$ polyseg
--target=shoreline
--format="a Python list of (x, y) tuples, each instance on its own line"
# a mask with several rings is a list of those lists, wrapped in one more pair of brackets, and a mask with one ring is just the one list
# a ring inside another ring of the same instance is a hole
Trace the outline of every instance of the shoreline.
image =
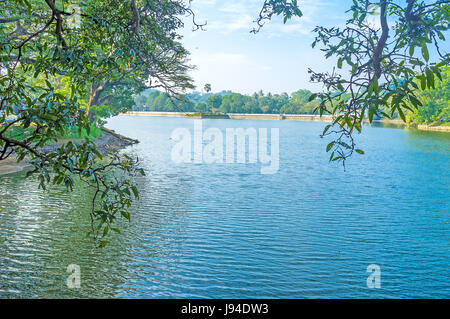
[[(269, 120), (280, 120), (303, 121), (307, 121), (332, 122), (332, 117), (328, 115), (321, 116), (317, 115), (299, 114), (252, 114), (232, 113), (228, 113), (229, 119), (246, 119)], [(421, 125), (409, 126), (401, 120), (395, 119), (384, 119), (382, 120), (373, 120), (373, 123), (398, 125), (406, 129), (415, 129), (423, 131), (448, 132), (450, 133), (450, 126), (437, 126)], [(134, 111), (132, 112), (123, 113), (118, 116), (142, 116), (165, 117), (173, 117), (194, 118), (189, 116), (196, 113), (191, 112), (146, 112)], [(364, 119), (363, 123), (369, 124), (368, 119)]]
[[(103, 154), (109, 152), (117, 151), (129, 146), (139, 143), (139, 141), (121, 135), (116, 133), (112, 130), (106, 128), (102, 128), (104, 134), (96, 139), (95, 142), (97, 149)], [(22, 172), (34, 168), (25, 158), (22, 162), (18, 163), (15, 154), (4, 160), (0, 161), (0, 176), (13, 174)], [(54, 151), (63, 144), (61, 143), (57, 143), (50, 145), (48, 145), (41, 149), (45, 153), (49, 153)]]

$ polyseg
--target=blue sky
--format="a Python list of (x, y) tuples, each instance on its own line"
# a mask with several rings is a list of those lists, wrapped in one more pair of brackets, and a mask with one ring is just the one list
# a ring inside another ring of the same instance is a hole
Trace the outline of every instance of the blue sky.
[(284, 25), (281, 18), (276, 18), (264, 27), (259, 34), (254, 35), (249, 32), (255, 25), (253, 21), (257, 16), (264, 0), (194, 0), (192, 6), (199, 22), (207, 21), (206, 31), (191, 32), (192, 23), (186, 22), (186, 28), (183, 32), (184, 38), (183, 42), (185, 46), (191, 53), (192, 64), (196, 65), (198, 69), (191, 73), (199, 90), (203, 87), (205, 83), (210, 83), (214, 92), (225, 90), (230, 90), (241, 93), (250, 94), (261, 89), (265, 92), (280, 93), (285, 92), (290, 93), (300, 88), (319, 89), (315, 84), (309, 83), (308, 68), (320, 71), (329, 70), (333, 64), (331, 60), (326, 60), (320, 50), (311, 48), (311, 44), (314, 39), (312, 31), (316, 25), (331, 26), (343, 25), (348, 15), (344, 12), (351, 7), (351, 0), (303, 0), (298, 2), (304, 15), (301, 19), (292, 19)]

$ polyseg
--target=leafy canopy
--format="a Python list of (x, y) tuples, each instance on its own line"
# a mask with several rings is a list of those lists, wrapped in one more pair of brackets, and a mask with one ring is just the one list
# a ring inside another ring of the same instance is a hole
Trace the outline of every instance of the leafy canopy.
[[(106, 236), (110, 229), (118, 231), (112, 224), (119, 217), (131, 218), (128, 211), (133, 199), (139, 195), (132, 177), (138, 172), (136, 159), (111, 153), (102, 154), (89, 137), (76, 143), (71, 141), (61, 145), (55, 151), (45, 152), (43, 147), (57, 141), (59, 137), (71, 134), (76, 127), (81, 140), (83, 131), (89, 134), (96, 115), (102, 117), (117, 113), (125, 108), (129, 97), (147, 88), (158, 87), (172, 93), (179, 93), (192, 86), (192, 81), (186, 73), (191, 69), (187, 62), (188, 53), (179, 42), (181, 37), (176, 31), (183, 27), (182, 16), (193, 14), (189, 7), (189, 1), (175, 0), (83, 0), (10, 0), (0, 2), (0, 161), (15, 155), (19, 161), (28, 158), (35, 167), (34, 173), (44, 189), (51, 184), (64, 184), (70, 191), (76, 184), (76, 178), (93, 189), (91, 218), (93, 237)], [(9, 132), (22, 128), (22, 138), (17, 139)], [(108, 242), (102, 241), (99, 245), (103, 246)]]
[[(320, 103), (317, 109), (321, 115), (327, 113), (333, 116), (333, 123), (325, 128), (322, 136), (333, 135), (334, 139), (327, 147), (327, 151), (331, 153), (329, 161), (340, 161), (345, 165), (345, 160), (355, 152), (363, 154), (362, 150), (357, 149), (352, 133), (362, 131), (362, 122), (367, 115), (370, 122), (376, 117), (391, 117), (397, 114), (406, 122), (406, 113), (422, 108), (423, 104), (418, 95), (420, 90), (436, 88), (437, 79), (442, 80), (442, 67), (449, 65), (449, 54), (442, 51), (442, 45), (446, 40), (445, 35), (449, 28), (450, 4), (445, 0), (426, 1), (414, 0), (399, 1), (391, 0), (370, 1), (366, 0), (353, 0), (346, 26), (328, 28), (317, 26), (314, 31), (317, 35), (312, 46), (320, 46), (327, 59), (333, 57), (336, 61), (336, 68), (329, 72), (320, 73), (309, 70), (312, 82), (322, 83), (325, 91), (310, 96), (310, 101), (318, 99)], [(296, 3), (284, 0), (265, 1), (263, 10), (269, 10), (265, 17), (270, 17), (281, 12), (288, 20), (293, 12), (300, 16), (296, 10), (284, 11), (279, 8), (288, 8)], [(371, 15), (379, 18), (377, 23), (371, 23)], [(261, 16), (257, 21), (260, 26)]]

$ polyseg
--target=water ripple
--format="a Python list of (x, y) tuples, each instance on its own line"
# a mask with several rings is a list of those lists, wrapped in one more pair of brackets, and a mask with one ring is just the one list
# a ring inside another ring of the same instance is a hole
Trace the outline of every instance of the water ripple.
[[(171, 142), (169, 138), (173, 129), (179, 127), (192, 128), (192, 120), (169, 118), (144, 118), (122, 117), (110, 121), (109, 126), (121, 133), (141, 140), (141, 144), (126, 152), (138, 155), (148, 175), (138, 180), (142, 200), (133, 207), (132, 223), (122, 223), (123, 234), (114, 236), (108, 249), (96, 249), (84, 235), (89, 229), (87, 199), (92, 195), (85, 188), (70, 194), (59, 188), (48, 193), (37, 190), (37, 183), (19, 174), (0, 178), (0, 298), (83, 298), (87, 297), (176, 298), (409, 298), (450, 297), (449, 276), (450, 187), (449, 183), (450, 137), (444, 134), (367, 127), (359, 142), (367, 155), (350, 160), (347, 171), (328, 163), (323, 141), (318, 138), (323, 124), (279, 121), (209, 121), (208, 126), (226, 127), (280, 127), (280, 171), (272, 176), (259, 175), (259, 165), (175, 165), (170, 160)], [(382, 272), (382, 289), (374, 290), (366, 288), (367, 266), (374, 263), (380, 265)], [(67, 268), (71, 263), (81, 265), (82, 287), (78, 291), (66, 288)]]

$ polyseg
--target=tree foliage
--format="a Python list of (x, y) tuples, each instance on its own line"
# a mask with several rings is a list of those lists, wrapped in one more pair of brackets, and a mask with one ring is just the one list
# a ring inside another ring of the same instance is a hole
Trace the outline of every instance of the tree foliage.
[[(115, 220), (121, 216), (129, 219), (128, 211), (132, 200), (139, 195), (131, 177), (137, 172), (137, 160), (112, 154), (101, 154), (90, 138), (78, 143), (68, 142), (52, 152), (44, 152), (42, 148), (77, 126), (80, 136), (83, 129), (89, 133), (94, 119), (116, 113), (126, 109), (130, 96), (150, 87), (158, 87), (175, 94), (193, 87), (192, 82), (187, 73), (190, 69), (187, 60), (188, 53), (179, 42), (181, 38), (177, 30), (183, 26), (182, 17), (193, 14), (189, 7), (189, 1), (175, 0), (129, 0), (125, 1), (109, 0), (60, 1), (56, 0), (8, 0), (0, 3), (0, 161), (14, 154), (19, 161), (29, 158), (42, 188), (52, 184), (64, 184), (70, 191), (76, 184), (76, 178), (94, 189), (91, 215), (94, 237), (107, 234)], [(19, 127), (26, 130), (26, 136), (20, 140), (12, 138), (10, 132)]]
[[(194, 86), (189, 76), (188, 53), (181, 44), (178, 30), (183, 27), (183, 16), (191, 16), (195, 30), (200, 28), (187, 0), (9, 0), (0, 2), (0, 161), (14, 154), (19, 161), (28, 157), (35, 167), (34, 171), (43, 189), (52, 184), (62, 184), (72, 190), (76, 178), (94, 189), (91, 214), (94, 237), (106, 236), (119, 216), (129, 219), (128, 209), (138, 193), (131, 177), (136, 173), (136, 160), (114, 154), (101, 154), (90, 138), (78, 143), (68, 142), (52, 152), (44, 152), (43, 147), (76, 128), (81, 138), (83, 130), (89, 135), (92, 125), (98, 125), (103, 118), (128, 109), (131, 105), (131, 97), (149, 88), (158, 88), (167, 92), (154, 97), (153, 105), (172, 105), (174, 109), (185, 107), (204, 110), (215, 109), (226, 112), (280, 112), (295, 109), (295, 105), (317, 104), (319, 114), (330, 113), (335, 119), (325, 129), (322, 136), (334, 134), (335, 138), (327, 147), (331, 161), (343, 161), (355, 152), (364, 153), (357, 149), (353, 134), (362, 130), (362, 121), (367, 116), (371, 122), (377, 116), (393, 117), (397, 113), (404, 121), (408, 111), (420, 117), (420, 110), (427, 110), (426, 98), (431, 90), (446, 84), (441, 69), (449, 64), (449, 55), (441, 50), (449, 24), (450, 8), (448, 1), (438, 0), (425, 2), (417, 0), (396, 1), (392, 0), (354, 0), (349, 12), (351, 16), (344, 27), (316, 27), (317, 36), (312, 46), (320, 46), (326, 57), (336, 59), (336, 69), (321, 74), (310, 70), (311, 81), (323, 84), (325, 90), (306, 99), (307, 92), (298, 92), (292, 96), (257, 93), (250, 97), (237, 94), (194, 96), (186, 100), (171, 98)], [(265, 0), (256, 22), (255, 33), (275, 16), (282, 16), (285, 23), (294, 16), (301, 17), (302, 13), (296, 0)], [(367, 17), (378, 15), (380, 23), (372, 24)], [(13, 130), (20, 130), (21, 139), (14, 136)], [(448, 105), (443, 108), (444, 116), (448, 113)]]
[[(355, 131), (361, 132), (363, 119), (367, 115), (370, 122), (377, 116), (392, 117), (396, 112), (405, 121), (407, 112), (422, 107), (422, 103), (417, 96), (419, 89), (435, 89), (436, 79), (441, 78), (441, 67), (449, 63), (449, 55), (442, 52), (439, 45), (445, 41), (444, 32), (448, 30), (449, 16), (449, 1), (436, 1), (429, 3), (413, 0), (409, 0), (405, 2), (384, 0), (380, 1), (354, 0), (350, 11), (352, 15), (344, 28), (334, 27), (330, 28), (318, 27), (314, 30), (318, 34), (312, 46), (321, 45), (326, 57), (334, 57), (337, 61), (337, 67), (332, 72), (318, 73), (310, 70), (311, 81), (324, 84), (325, 91), (317, 95), (321, 102), (318, 109), (321, 114), (328, 113), (334, 116), (333, 124), (326, 127), (322, 135), (336, 135), (335, 140), (328, 145), (327, 150), (331, 153), (330, 160), (343, 162), (356, 151), (353, 135)], [(373, 25), (368, 18), (371, 14), (379, 16), (379, 23)], [(350, 94), (350, 98), (342, 99), (343, 94)], [(326, 104), (331, 104), (331, 110)]]
[[(155, 91), (149, 93), (140, 95), (135, 100), (136, 105), (134, 109), (140, 111), (184, 112), (212, 112), (235, 113), (253, 113), (257, 114), (261, 113), (272, 114), (313, 114), (318, 105), (318, 101), (307, 101), (312, 94), (310, 90), (299, 90), (295, 92), (290, 96), (286, 93), (278, 94), (273, 94), (269, 93), (265, 96), (263, 92), (252, 94), (254, 95), (250, 96), (237, 93), (223, 92), (216, 94), (208, 94), (200, 95), (196, 92), (185, 95), (185, 100), (179, 101), (172, 98), (165, 92)], [(203, 95), (203, 99), (198, 97)]]
[(254, 22), (258, 25), (250, 32), (255, 33), (260, 31), (263, 26), (273, 18), (273, 16), (283, 16), (283, 22), (285, 23), (293, 17), (301, 17), (303, 14), (298, 5), (298, 0), (264, 0), (263, 4), (258, 17)]
[(450, 122), (450, 67), (448, 66), (442, 68), (441, 74), (442, 80), (438, 79), (435, 84), (435, 88), (432, 89), (426, 88), (424, 90), (420, 89), (418, 93), (418, 98), (422, 105), (417, 108), (413, 108), (408, 117), (409, 122), (413, 124), (429, 124), (438, 125), (445, 124)]

